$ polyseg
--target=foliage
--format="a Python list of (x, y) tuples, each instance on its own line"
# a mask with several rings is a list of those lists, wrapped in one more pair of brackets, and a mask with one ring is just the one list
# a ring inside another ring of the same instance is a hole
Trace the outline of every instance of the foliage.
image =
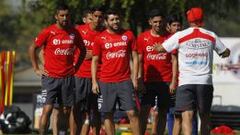
[(106, 10), (109, 8), (114, 8), (123, 14), (124, 26), (132, 29), (136, 35), (140, 32), (144, 30), (148, 27), (147, 20), (147, 14), (150, 10), (154, 8), (158, 8), (166, 15), (173, 13), (178, 13), (183, 15), (190, 7), (195, 6), (199, 6), (203, 8), (205, 12), (206, 28), (216, 31), (217, 34), (221, 36), (240, 36), (239, 30), (240, 28), (238, 22), (240, 22), (239, 10), (238, 10), (240, 1), (238, 0), (192, 0), (22, 0), (22, 5), (15, 13), (7, 3), (5, 2), (9, 0), (1, 0), (0, 3), (1, 8), (0, 13), (0, 34), (0, 50), (9, 50), (13, 49), (19, 52), (18, 58), (23, 62), (28, 62), (28, 56), (26, 52), (27, 48), (31, 44), (33, 39), (42, 28), (54, 22), (53, 16), (54, 14), (56, 5), (62, 2), (66, 2), (71, 7), (72, 11), (73, 22), (77, 23), (81, 22), (82, 11), (87, 8), (97, 6), (103, 6)]

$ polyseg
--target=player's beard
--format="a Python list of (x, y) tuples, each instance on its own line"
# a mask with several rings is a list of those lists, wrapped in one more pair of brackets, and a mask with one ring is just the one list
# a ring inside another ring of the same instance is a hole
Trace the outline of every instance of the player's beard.
[(58, 20), (57, 22), (60, 27), (64, 29), (69, 27), (70, 25), (70, 21), (68, 20), (64, 20), (60, 21)]
[(61, 22), (60, 25), (64, 28), (70, 27), (68, 26), (70, 25), (68, 20), (65, 20)]
[(116, 26), (115, 27), (113, 26), (108, 25), (108, 27), (111, 31), (116, 32), (122, 31), (121, 30), (121, 29), (120, 25), (116, 24), (115, 23)]

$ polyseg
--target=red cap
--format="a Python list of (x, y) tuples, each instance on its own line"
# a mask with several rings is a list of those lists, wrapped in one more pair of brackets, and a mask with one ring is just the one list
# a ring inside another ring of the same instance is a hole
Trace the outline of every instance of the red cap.
[(188, 22), (198, 22), (202, 23), (203, 19), (203, 12), (202, 8), (196, 7), (192, 8), (191, 9), (187, 11), (187, 18)]

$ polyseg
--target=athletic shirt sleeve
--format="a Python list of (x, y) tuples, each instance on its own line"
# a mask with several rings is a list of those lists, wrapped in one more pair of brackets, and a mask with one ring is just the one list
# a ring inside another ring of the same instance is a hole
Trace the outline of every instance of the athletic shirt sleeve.
[(215, 36), (215, 43), (214, 50), (218, 53), (216, 54), (220, 54), (224, 52), (226, 48), (225, 46), (216, 34), (214, 34)]
[(137, 38), (137, 45), (138, 49), (137, 50), (139, 54), (143, 54), (143, 49), (144, 39), (143, 41), (144, 37), (143, 39), (143, 34), (140, 34)]
[(76, 47), (74, 51), (74, 66), (79, 60), (82, 61), (85, 57), (86, 53), (86, 49), (84, 45), (82, 37), (78, 31), (76, 29), (76, 38), (74, 39), (74, 43), (76, 46)]
[(82, 37), (78, 31), (76, 30), (75, 34), (76, 32), (76, 37), (74, 43), (75, 41), (75, 45), (79, 48), (83, 47), (84, 45)]
[(47, 40), (47, 39), (49, 36), (49, 31), (46, 27), (45, 29), (43, 29), (35, 39), (35, 41), (34, 41), (36, 46), (40, 47), (45, 44), (46, 44)]
[(137, 46), (136, 39), (132, 32), (129, 31), (129, 35), (128, 33), (130, 40), (131, 50), (133, 51), (137, 51)]
[(178, 43), (179, 39), (179, 32), (178, 32), (173, 35), (168, 39), (164, 41), (162, 45), (165, 50), (170, 53), (171, 52), (178, 48), (179, 48), (179, 41)]
[(101, 37), (99, 36), (98, 36), (94, 39), (93, 46), (93, 51), (92, 52), (93, 56), (99, 56), (101, 52), (101, 44), (100, 43), (101, 39), (100, 41)]

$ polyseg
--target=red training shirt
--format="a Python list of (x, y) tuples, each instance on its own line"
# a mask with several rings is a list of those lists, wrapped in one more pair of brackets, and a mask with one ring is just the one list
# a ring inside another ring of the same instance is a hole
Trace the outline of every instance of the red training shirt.
[[(85, 24), (83, 25), (78, 25), (76, 28), (79, 32), (83, 40), (85, 46), (87, 50), (92, 50), (93, 46), (93, 44), (95, 37), (101, 33), (101, 31), (97, 31), (93, 30), (90, 28), (90, 24)], [(90, 78), (91, 78), (91, 59), (87, 59), (89, 60), (83, 60), (83, 61), (80, 66), (76, 73), (75, 72), (75, 76), (79, 77)], [(78, 49), (75, 53), (75, 57), (79, 57), (80, 56), (80, 52)]]
[(171, 82), (172, 78), (172, 70), (171, 53), (160, 53), (156, 51), (153, 50), (153, 45), (156, 43), (163, 43), (163, 41), (168, 37), (163, 36), (159, 36), (157, 37), (152, 35), (150, 30), (144, 32), (139, 35), (137, 41), (138, 49), (138, 53), (143, 55), (143, 73), (144, 81), (147, 82)]
[(82, 42), (81, 36), (80, 36), (75, 28), (71, 28), (67, 30), (62, 29), (58, 28), (56, 24), (53, 24), (48, 27), (43, 29), (36, 38), (35, 41), (35, 45), (39, 47), (43, 46), (44, 65), (44, 69), (48, 71), (48, 75), (51, 77), (58, 78), (62, 78), (64, 77), (73, 75), (75, 71), (73, 64), (74, 58), (74, 50), (77, 45), (80, 49), (80, 47), (83, 43)]
[(130, 68), (129, 64), (130, 60), (130, 55), (133, 51), (137, 51), (136, 45), (135, 38), (132, 32), (128, 30), (124, 30), (121, 32), (117, 34), (111, 34), (106, 30), (100, 34), (96, 39), (93, 48), (93, 55), (95, 56), (99, 56), (102, 62), (101, 69), (100, 77), (100, 81), (105, 82), (119, 82), (124, 81), (130, 79)]

